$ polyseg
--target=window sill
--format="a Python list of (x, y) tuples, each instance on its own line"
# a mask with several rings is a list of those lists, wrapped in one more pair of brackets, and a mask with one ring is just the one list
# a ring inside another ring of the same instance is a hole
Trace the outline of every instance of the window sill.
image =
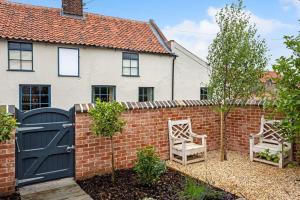
[(11, 72), (36, 72), (33, 70), (17, 70), (9, 69), (6, 71)]
[(122, 75), (122, 77), (133, 77), (137, 78), (141, 76), (139, 75)]
[(62, 75), (58, 75), (58, 77), (67, 78), (80, 78), (80, 76), (74, 76)]

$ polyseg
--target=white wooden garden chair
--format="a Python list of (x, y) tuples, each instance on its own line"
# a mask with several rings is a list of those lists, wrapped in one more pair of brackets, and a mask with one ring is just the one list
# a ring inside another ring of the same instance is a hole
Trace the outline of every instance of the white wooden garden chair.
[[(282, 131), (274, 126), (274, 124), (281, 122), (278, 120), (266, 120), (263, 115), (261, 119), (260, 131), (258, 134), (254, 135), (250, 135), (250, 160), (253, 161), (257, 161), (269, 164), (278, 166), (282, 169), (286, 164), (292, 160), (292, 144), (284, 140), (280, 133)], [(269, 150), (269, 154), (277, 154), (279, 158), (279, 162), (278, 163), (259, 158), (257, 155), (261, 152), (267, 151), (265, 150)]]
[[(178, 162), (184, 165), (197, 162), (202, 161), (206, 159), (206, 154), (207, 150), (206, 141), (207, 135), (198, 135), (192, 132), (191, 121), (189, 117), (188, 119), (175, 121), (169, 119), (168, 122), (169, 131), (170, 151), (170, 160)], [(202, 144), (197, 144), (194, 140), (195, 138), (199, 138)]]

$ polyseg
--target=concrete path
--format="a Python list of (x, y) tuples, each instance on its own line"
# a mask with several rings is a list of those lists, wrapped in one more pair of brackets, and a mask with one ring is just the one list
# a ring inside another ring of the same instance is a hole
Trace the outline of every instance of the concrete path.
[(92, 200), (92, 198), (83, 191), (72, 178), (67, 178), (65, 179), (57, 180), (44, 183), (37, 184), (23, 187), (19, 189), (21, 200)]

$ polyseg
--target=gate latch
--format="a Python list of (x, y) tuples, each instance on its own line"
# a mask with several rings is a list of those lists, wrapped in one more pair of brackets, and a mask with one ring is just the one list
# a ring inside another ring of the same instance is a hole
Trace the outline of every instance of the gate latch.
[(72, 146), (68, 146), (66, 150), (68, 153), (72, 151), (74, 148), (75, 150), (75, 146), (73, 144)]
[(69, 124), (65, 124), (61, 125), (64, 127), (62, 128), (68, 128), (74, 126), (74, 124), (72, 123), (67, 123)]

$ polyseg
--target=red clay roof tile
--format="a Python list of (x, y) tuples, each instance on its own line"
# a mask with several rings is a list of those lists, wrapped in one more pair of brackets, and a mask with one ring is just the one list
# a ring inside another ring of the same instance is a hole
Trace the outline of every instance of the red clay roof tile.
[(150, 23), (111, 17), (89, 13), (85, 13), (84, 18), (79, 19), (61, 14), (61, 9), (41, 7), (14, 3), (6, 3), (0, 1), (0, 38), (11, 39), (29, 40), (32, 41), (56, 43), (67, 44), (86, 45), (135, 51), (152, 53), (169, 54), (168, 50), (161, 44), (159, 40), (153, 32), (152, 28)]

